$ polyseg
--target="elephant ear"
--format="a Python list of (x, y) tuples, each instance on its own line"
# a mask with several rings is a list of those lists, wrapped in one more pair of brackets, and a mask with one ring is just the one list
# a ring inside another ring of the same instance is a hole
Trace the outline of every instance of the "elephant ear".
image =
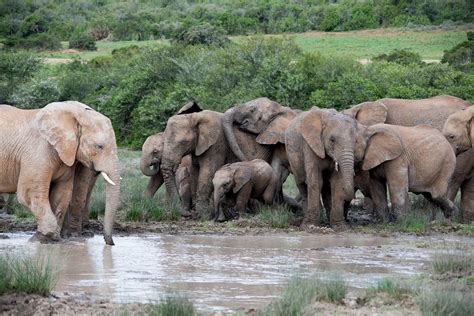
[(201, 112), (202, 110), (199, 106), (196, 101), (192, 100), (184, 105), (177, 113), (177, 115), (194, 113), (197, 112)]
[(343, 111), (343, 113), (351, 116), (357, 120), (360, 123), (364, 125), (369, 126), (381, 123), (385, 123), (387, 115), (387, 107), (381, 102), (378, 101), (374, 102), (365, 102), (352, 107), (349, 109)]
[(57, 108), (50, 108), (46, 107), (39, 111), (37, 119), (38, 121), (40, 134), (52, 145), (57, 152), (61, 160), (68, 166), (72, 166), (75, 162), (76, 154), (79, 142), (78, 139), (78, 126), (79, 124), (72, 113), (66, 110), (62, 110)]
[(259, 134), (256, 140), (259, 144), (266, 145), (273, 145), (279, 143), (285, 144), (285, 133), (286, 129), (291, 121), (295, 115), (291, 115), (285, 114), (286, 115), (281, 115), (272, 120), (265, 130)]
[(362, 167), (363, 170), (369, 170), (376, 167), (386, 161), (392, 160), (398, 157), (402, 154), (403, 149), (403, 145), (401, 140), (395, 132), (389, 129), (380, 129), (373, 131), (368, 140)]
[(222, 130), (220, 118), (215, 115), (210, 111), (204, 111), (197, 114), (199, 114), (197, 121), (198, 138), (195, 153), (196, 156), (200, 156), (205, 152), (213, 145), (217, 142), (221, 134)]
[(241, 190), (244, 185), (250, 181), (251, 177), (251, 171), (247, 168), (237, 168), (234, 173), (234, 182), (233, 193), (237, 193)]
[(322, 111), (313, 109), (306, 113), (300, 124), (300, 132), (302, 136), (311, 149), (315, 152), (317, 156), (321, 158), (325, 158), (325, 152), (324, 145), (322, 139), (322, 134), (323, 124), (321, 114), (322, 116)]

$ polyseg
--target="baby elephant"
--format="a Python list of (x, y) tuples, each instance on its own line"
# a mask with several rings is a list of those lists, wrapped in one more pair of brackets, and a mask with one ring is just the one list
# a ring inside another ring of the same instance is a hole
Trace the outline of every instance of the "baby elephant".
[(240, 162), (228, 164), (219, 169), (215, 174), (213, 179), (214, 195), (215, 221), (224, 221), (229, 213), (225, 207), (234, 205), (238, 215), (243, 213), (250, 198), (256, 199), (267, 204), (272, 204), (279, 180), (271, 166), (263, 160), (259, 159), (255, 159), (251, 161)]
[[(164, 182), (162, 172), (160, 167), (162, 158), (163, 148), (163, 133), (159, 133), (149, 136), (143, 145), (142, 149), (141, 166), (141, 170), (144, 175), (150, 177), (148, 185), (143, 195), (148, 198), (152, 198), (156, 192), (162, 185)], [(179, 166), (176, 172), (176, 184), (181, 204), (181, 215), (185, 217), (191, 216), (192, 200), (194, 190), (192, 181), (194, 172), (191, 155), (188, 155), (183, 157)], [(170, 194), (167, 192), (168, 199)]]

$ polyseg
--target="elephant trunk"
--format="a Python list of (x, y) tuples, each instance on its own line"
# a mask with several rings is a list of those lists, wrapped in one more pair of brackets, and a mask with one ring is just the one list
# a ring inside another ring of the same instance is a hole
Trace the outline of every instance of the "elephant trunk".
[[(150, 177), (156, 175), (159, 171), (159, 163), (153, 164), (151, 159), (150, 159), (144, 155), (141, 159), (140, 162), (140, 168), (143, 175)], [(150, 167), (155, 166), (155, 168), (151, 169), (153, 168)]]
[(120, 201), (120, 176), (118, 170), (118, 164), (115, 169), (111, 172), (105, 172), (111, 181), (110, 183), (107, 179), (106, 186), (106, 202), (104, 220), (104, 232), (103, 230), (104, 239), (107, 245), (114, 245), (112, 234), (115, 217)]
[(340, 164), (340, 172), (342, 172), (343, 184), (343, 190), (347, 199), (352, 199), (354, 195), (354, 152), (351, 150), (344, 150), (341, 155)]
[(224, 133), (228, 144), (232, 151), (239, 160), (244, 161), (248, 160), (240, 148), (233, 130), (233, 126), (234, 118), (237, 108), (234, 107), (226, 111), (223, 118), (222, 124)]
[(164, 159), (162, 163), (162, 168), (161, 168), (166, 188), (168, 196), (170, 196), (177, 195), (178, 191), (176, 183), (176, 171), (177, 167), (172, 161), (168, 159)]

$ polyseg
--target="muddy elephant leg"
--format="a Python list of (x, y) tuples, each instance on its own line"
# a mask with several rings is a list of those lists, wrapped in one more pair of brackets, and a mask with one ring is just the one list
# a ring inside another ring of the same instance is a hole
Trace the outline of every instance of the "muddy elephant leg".
[(319, 169), (315, 162), (315, 158), (311, 155), (307, 155), (311, 157), (305, 157), (305, 161), (306, 179), (308, 193), (307, 200), (307, 209), (304, 220), (303, 219), (303, 224), (314, 224), (319, 225), (320, 214), (321, 210), (321, 192), (323, 181), (322, 173)]
[(391, 204), (391, 213), (398, 219), (406, 215), (408, 211), (410, 206), (410, 202), (408, 192), (409, 184), (408, 173), (408, 169), (405, 167), (399, 166), (395, 166), (386, 167), (387, 173), (388, 174), (387, 181), (390, 196)]
[[(31, 210), (36, 219), (38, 224), (37, 229), (37, 236), (41, 239), (59, 240), (60, 236), (60, 227), (58, 224), (56, 217), (51, 208), (49, 197), (49, 190), (52, 174), (50, 170), (45, 170), (42, 172), (37, 172), (40, 170), (29, 170), (24, 167), (21, 171), (18, 183), (17, 198), (20, 203)], [(32, 178), (36, 181), (31, 180), (33, 175), (42, 173), (42, 177), (37, 176)]]
[(149, 198), (153, 198), (153, 197), (157, 191), (162, 185), (164, 182), (163, 178), (160, 172), (158, 174), (151, 177), (148, 183), (147, 187), (144, 192), (144, 197)]
[(474, 221), (474, 178), (471, 178), (462, 183), (461, 190), (461, 205), (463, 222), (468, 223)]
[(344, 214), (345, 194), (343, 190), (343, 186), (342, 184), (344, 180), (341, 172), (336, 172), (331, 175), (330, 181), (331, 199), (331, 211), (329, 220), (331, 226), (345, 226)]
[(370, 185), (370, 192), (374, 205), (374, 210), (376, 215), (384, 222), (387, 222), (394, 219), (389, 216), (387, 197), (387, 189), (385, 180), (378, 178), (371, 177), (369, 181)]
[[(209, 213), (209, 203), (212, 190), (213, 190), (212, 185), (212, 178), (216, 170), (210, 163), (204, 163), (200, 165), (198, 180), (195, 207), (197, 212), (202, 216)], [(215, 214), (212, 210), (211, 215)]]
[[(442, 209), (443, 213), (446, 218), (450, 218), (454, 215), (456, 218), (460, 214), (459, 210), (455, 204), (450, 200), (443, 196), (434, 196), (433, 194), (427, 193), (423, 193), (423, 194), (427, 200), (431, 202), (436, 206)], [(436, 214), (432, 213), (432, 219), (434, 219)]]

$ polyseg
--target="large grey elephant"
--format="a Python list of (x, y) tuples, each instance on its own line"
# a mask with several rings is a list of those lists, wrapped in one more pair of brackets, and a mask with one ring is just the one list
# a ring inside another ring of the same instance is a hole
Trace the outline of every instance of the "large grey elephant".
[[(289, 173), (289, 164), (285, 146), (285, 131), (288, 125), (301, 111), (295, 110), (281, 105), (267, 98), (259, 98), (231, 108), (224, 113), (223, 127), (226, 138), (233, 153), (238, 157), (240, 161), (245, 161), (258, 158), (263, 159), (270, 163), (273, 169), (279, 178), (280, 182), (277, 196), (277, 202), (286, 202), (291, 205), (296, 206), (293, 200), (283, 195), (282, 186)], [(254, 137), (254, 141), (264, 147), (265, 151), (264, 157), (244, 153), (236, 138), (236, 130), (243, 131)]]
[[(368, 126), (381, 123), (404, 126), (415, 126), (421, 124), (427, 124), (440, 131), (442, 131), (445, 122), (450, 115), (458, 111), (468, 108), (470, 103), (459, 98), (446, 95), (416, 100), (386, 98), (371, 102), (365, 102), (354, 106), (341, 112), (353, 117), (360, 123)], [(462, 174), (469, 166), (468, 160), (459, 157), (456, 164), (455, 174)], [(359, 181), (356, 186), (367, 194), (368, 183), (363, 181)], [(357, 175), (359, 179), (368, 179), (368, 175), (363, 175), (364, 171), (358, 170)], [(455, 195), (460, 186), (462, 191), (466, 188), (459, 182), (455, 193), (450, 195), (453, 199)]]
[(466, 109), (458, 111), (448, 117), (443, 128), (443, 134), (450, 143), (457, 156), (457, 162), (456, 169), (451, 179), (448, 191), (448, 196), (453, 202), (458, 190), (461, 187), (461, 208), (464, 222), (469, 222), (474, 221), (474, 106)]
[[(429, 200), (442, 208), (447, 216), (459, 212), (453, 202), (446, 198), (449, 181), (455, 169), (456, 158), (449, 144), (439, 131), (427, 125), (420, 125), (412, 127), (384, 124), (377, 124), (367, 127), (359, 125), (356, 153), (363, 150), (362, 170), (370, 172), (369, 185), (376, 212), (384, 221), (397, 219), (407, 213), (410, 204), (409, 201), (408, 192), (421, 193)], [(387, 184), (390, 195), (392, 211), (388, 212), (387, 193)]]
[[(148, 198), (152, 198), (158, 189), (161, 187), (164, 182), (161, 167), (161, 163), (163, 155), (164, 137), (164, 133), (160, 132), (152, 135), (147, 138), (142, 147), (142, 156), (140, 162), (140, 169), (144, 175), (150, 177), (149, 182), (143, 196)], [(191, 216), (192, 200), (193, 194), (195, 191), (197, 181), (195, 168), (192, 163), (191, 155), (187, 155), (182, 158), (180, 163), (176, 172), (176, 182), (178, 193), (181, 203), (181, 214), (185, 216)], [(170, 192), (167, 192), (167, 198), (170, 198)]]
[[(213, 178), (214, 198), (214, 207), (216, 214), (215, 219), (218, 221), (223, 221), (228, 217), (233, 217), (243, 213), (248, 203), (251, 198), (255, 199), (270, 205), (273, 202), (279, 180), (274, 171), (268, 163), (261, 159), (255, 159), (250, 161), (232, 163), (225, 165), (216, 172)], [(235, 207), (237, 214), (233, 214), (223, 207)], [(225, 216), (229, 214), (232, 216)]]
[(58, 239), (63, 221), (73, 195), (75, 169), (78, 162), (97, 173), (101, 173), (107, 182), (106, 191), (106, 206), (104, 222), (104, 239), (107, 244), (113, 245), (112, 232), (116, 210), (119, 204), (120, 186), (119, 163), (114, 132), (110, 120), (86, 105), (75, 101), (50, 103), (42, 109), (34, 110), (23, 110), (7, 105), (0, 105), (0, 177), (0, 193), (17, 193), (18, 201), (30, 209), (38, 222), (37, 235), (40, 239)]
[(298, 189), (303, 200), (305, 216), (302, 224), (318, 224), (321, 208), (321, 193), (323, 189), (323, 178), (329, 179), (331, 202), (331, 208), (329, 219), (331, 225), (344, 226), (344, 202), (352, 199), (354, 195), (354, 155), (357, 126), (356, 121), (350, 117), (333, 110), (324, 110), (316, 108), (302, 113), (292, 120), (286, 129), (285, 136), (286, 149), (289, 161)]

